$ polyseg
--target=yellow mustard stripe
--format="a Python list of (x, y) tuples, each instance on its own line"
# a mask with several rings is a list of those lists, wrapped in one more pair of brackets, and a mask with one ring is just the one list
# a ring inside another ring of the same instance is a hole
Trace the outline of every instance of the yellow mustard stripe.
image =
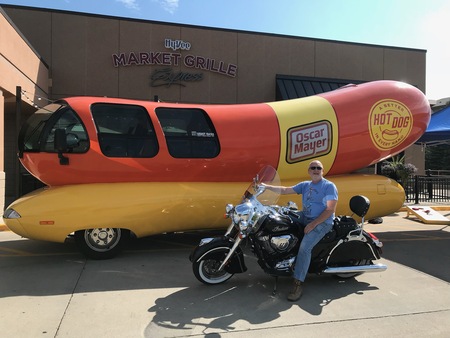
[(208, 228), (227, 227), (230, 221), (223, 218), (226, 204), (239, 202), (249, 183), (222, 182), (200, 183), (143, 182), (139, 183), (89, 184), (53, 187), (34, 192), (14, 202), (11, 206), (21, 215), (21, 219), (5, 219), (6, 224), (14, 232), (22, 236), (35, 239), (62, 242), (69, 233), (77, 230), (101, 227), (128, 228), (140, 237), (148, 235), (166, 232)]
[[(28, 238), (59, 242), (63, 242), (68, 234), (77, 230), (93, 228), (123, 228), (130, 229), (139, 237), (166, 232), (226, 228), (230, 223), (230, 219), (223, 219), (226, 203), (238, 204), (249, 183), (227, 182), (193, 183), (146, 182), (138, 183), (90, 184), (54, 187), (34, 192), (14, 202), (11, 206), (21, 215), (21, 219), (4, 219), (8, 226), (15, 233)], [(366, 219), (390, 214), (397, 211), (404, 202), (404, 192), (399, 184), (383, 176), (369, 175), (342, 175), (328, 178), (336, 184), (339, 192), (338, 215), (350, 214), (348, 203), (349, 198), (362, 190), (376, 208), (370, 208)], [(277, 202), (284, 206), (290, 199), (301, 205), (301, 196), (287, 195)], [(297, 177), (290, 180), (286, 179), (283, 184), (290, 185), (299, 182)]]
[(339, 133), (338, 132), (338, 124), (335, 112), (330, 103), (326, 99), (316, 96), (311, 97), (268, 103), (276, 113), (279, 122), (281, 138), (281, 145), (278, 172), (283, 179), (297, 179), (308, 178), (307, 168), (311, 160), (316, 159), (320, 160), (324, 166), (324, 175), (328, 172), (332, 165), (335, 159), (337, 151)]

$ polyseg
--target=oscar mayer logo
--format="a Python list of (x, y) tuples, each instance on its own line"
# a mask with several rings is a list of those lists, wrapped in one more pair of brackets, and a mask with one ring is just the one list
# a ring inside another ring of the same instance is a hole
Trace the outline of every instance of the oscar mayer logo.
[(372, 107), (369, 117), (369, 130), (372, 141), (377, 148), (381, 150), (388, 150), (394, 148), (407, 138), (412, 128), (413, 122), (412, 114), (406, 105), (398, 101), (386, 99), (379, 101), (374, 105)]
[(294, 163), (329, 153), (331, 149), (332, 139), (332, 127), (330, 121), (319, 121), (312, 124), (294, 127), (288, 130), (288, 142), (287, 163)]

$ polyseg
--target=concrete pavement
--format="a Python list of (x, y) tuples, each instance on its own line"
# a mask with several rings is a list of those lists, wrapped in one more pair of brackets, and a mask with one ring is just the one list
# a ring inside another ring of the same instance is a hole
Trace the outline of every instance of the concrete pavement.
[[(86, 260), (77, 250), (74, 243), (58, 244), (22, 239), (9, 231), (0, 231), (0, 337), (263, 337), (274, 336), (297, 337), (382, 337), (399, 335), (413, 337), (450, 337), (450, 254), (450, 227), (423, 224), (413, 219), (405, 219), (406, 213), (400, 212), (383, 218), (384, 222), (378, 225), (367, 224), (366, 228), (376, 233), (385, 245), (383, 258), (380, 262), (388, 265), (388, 270), (381, 273), (364, 274), (353, 279), (343, 281), (327, 276), (308, 275), (304, 296), (299, 302), (291, 303), (285, 300), (292, 280), (285, 278), (279, 279), (278, 292), (274, 297), (271, 292), (274, 280), (260, 269), (251, 253), (246, 250), (247, 272), (234, 277), (223, 285), (206, 286), (197, 281), (193, 275), (188, 257), (190, 251), (205, 233), (192, 233), (155, 236), (135, 241), (131, 247), (115, 259), (103, 261)], [(441, 212), (448, 217), (449, 210)]]

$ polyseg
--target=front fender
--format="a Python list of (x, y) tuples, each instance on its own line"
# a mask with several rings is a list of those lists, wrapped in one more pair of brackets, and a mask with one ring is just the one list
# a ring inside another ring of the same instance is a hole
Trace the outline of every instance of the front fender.
[[(215, 253), (213, 249), (223, 247), (231, 249), (234, 243), (230, 239), (226, 237), (217, 237), (211, 238), (203, 239), (201, 243), (192, 251), (189, 258), (191, 262), (195, 262), (201, 259), (204, 259), (208, 257), (208, 255), (214, 255)], [(244, 261), (244, 255), (242, 249), (239, 247), (237, 247), (233, 255), (226, 266), (225, 270), (230, 273), (240, 273), (245, 272), (247, 268)], [(208, 252), (213, 251), (210, 253)]]

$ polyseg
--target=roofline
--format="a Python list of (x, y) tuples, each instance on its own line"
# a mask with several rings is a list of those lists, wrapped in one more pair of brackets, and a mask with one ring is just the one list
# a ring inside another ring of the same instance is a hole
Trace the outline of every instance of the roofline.
[(140, 19), (106, 15), (88, 13), (72, 11), (53, 9), (25, 6), (6, 4), (0, 4), (0, 7), (9, 8), (14, 8), (30, 10), (51, 12), (85, 16), (119, 20), (136, 22), (149, 23), (172, 26), (180, 26), (189, 28), (204, 29), (228, 32), (259, 35), (268, 36), (281, 37), (306, 40), (328, 42), (344, 44), (364, 46), (379, 47), (394, 49), (427, 52), (427, 49), (419, 49), (415, 48), (401, 47), (382, 45), (352, 42), (336, 40), (316, 38), (298, 36), (263, 32), (250, 31), (234, 29), (203, 26), (179, 23), (173, 23), (160, 21)]
[[(0, 4), (0, 15), (2, 15), (15, 30), (17, 33), (28, 46), (48, 70), (49, 66), (41, 56), (36, 50), (34, 47), (27, 39), (13, 21), (3, 9), (4, 6)], [(21, 7), (19, 6), (15, 6), (16, 7)], [(14, 7), (14, 6), (10, 6), (10, 7)]]

